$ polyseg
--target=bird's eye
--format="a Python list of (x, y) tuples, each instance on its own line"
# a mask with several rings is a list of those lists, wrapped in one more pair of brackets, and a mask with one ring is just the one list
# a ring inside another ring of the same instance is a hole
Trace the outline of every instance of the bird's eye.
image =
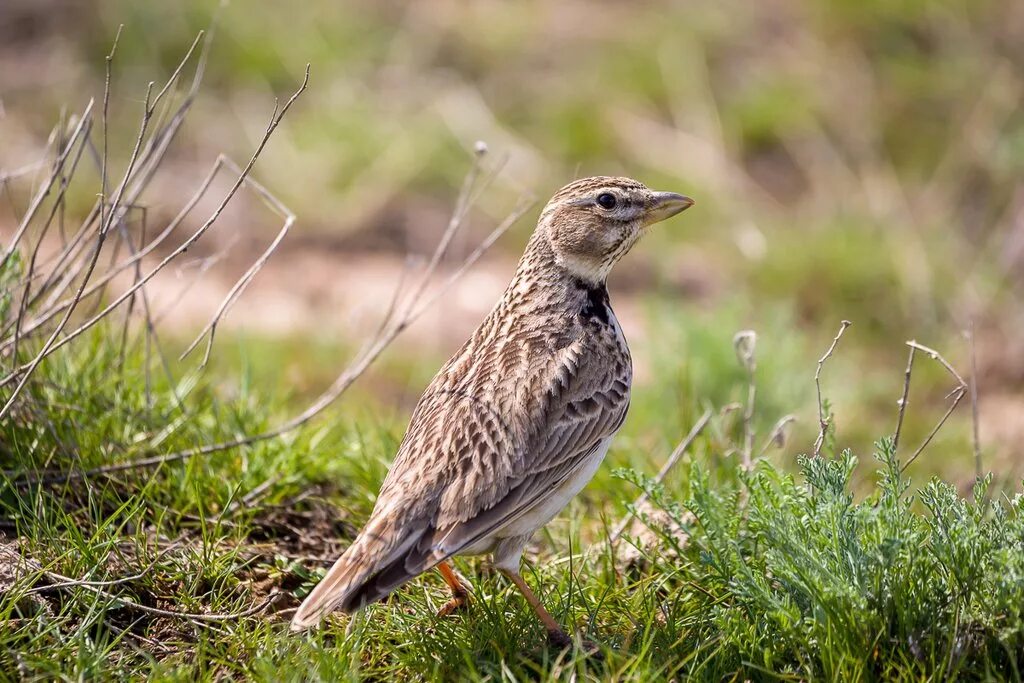
[(602, 193), (597, 196), (596, 201), (602, 208), (609, 210), (616, 206), (617, 200), (613, 194), (609, 193)]

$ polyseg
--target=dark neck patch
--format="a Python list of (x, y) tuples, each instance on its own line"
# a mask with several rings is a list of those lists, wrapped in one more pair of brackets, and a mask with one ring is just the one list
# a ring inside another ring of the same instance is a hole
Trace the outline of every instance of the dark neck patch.
[(576, 284), (586, 295), (580, 314), (585, 319), (595, 319), (604, 324), (608, 324), (609, 320), (608, 314), (610, 303), (608, 292), (604, 283), (594, 285), (577, 279)]

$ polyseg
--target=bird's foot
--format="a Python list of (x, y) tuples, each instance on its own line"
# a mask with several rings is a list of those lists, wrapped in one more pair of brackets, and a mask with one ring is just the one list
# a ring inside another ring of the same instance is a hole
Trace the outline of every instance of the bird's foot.
[(463, 595), (455, 595), (440, 608), (435, 615), (439, 618), (445, 617), (454, 613), (468, 609), (470, 602), (468, 593)]

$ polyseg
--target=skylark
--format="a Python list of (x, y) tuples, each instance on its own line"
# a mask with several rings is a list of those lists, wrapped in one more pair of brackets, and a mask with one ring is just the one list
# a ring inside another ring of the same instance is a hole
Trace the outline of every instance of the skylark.
[(516, 584), (556, 644), (571, 642), (519, 574), (520, 557), (531, 535), (561, 511), (595, 474), (628, 410), (632, 372), (630, 352), (607, 297), (606, 279), (613, 265), (631, 249), (648, 227), (688, 208), (694, 201), (677, 193), (655, 192), (629, 178), (593, 177), (573, 182), (557, 192), (543, 210), (525, 252), (504, 295), (467, 342), (439, 371), (416, 406), (407, 432), (364, 529), (298, 609), (291, 624), (293, 631), (313, 626), (332, 610), (354, 611), (383, 597), (416, 576), (436, 566), (454, 594), (442, 613), (464, 605), (469, 590), (447, 560), (455, 555), (493, 554), (493, 565)]

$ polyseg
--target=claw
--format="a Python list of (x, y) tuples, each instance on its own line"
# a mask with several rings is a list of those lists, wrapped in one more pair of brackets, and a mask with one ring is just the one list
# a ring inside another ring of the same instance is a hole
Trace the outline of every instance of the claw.
[(445, 617), (459, 611), (463, 611), (468, 608), (470, 601), (468, 595), (459, 595), (454, 596), (439, 609), (436, 614), (437, 618)]

